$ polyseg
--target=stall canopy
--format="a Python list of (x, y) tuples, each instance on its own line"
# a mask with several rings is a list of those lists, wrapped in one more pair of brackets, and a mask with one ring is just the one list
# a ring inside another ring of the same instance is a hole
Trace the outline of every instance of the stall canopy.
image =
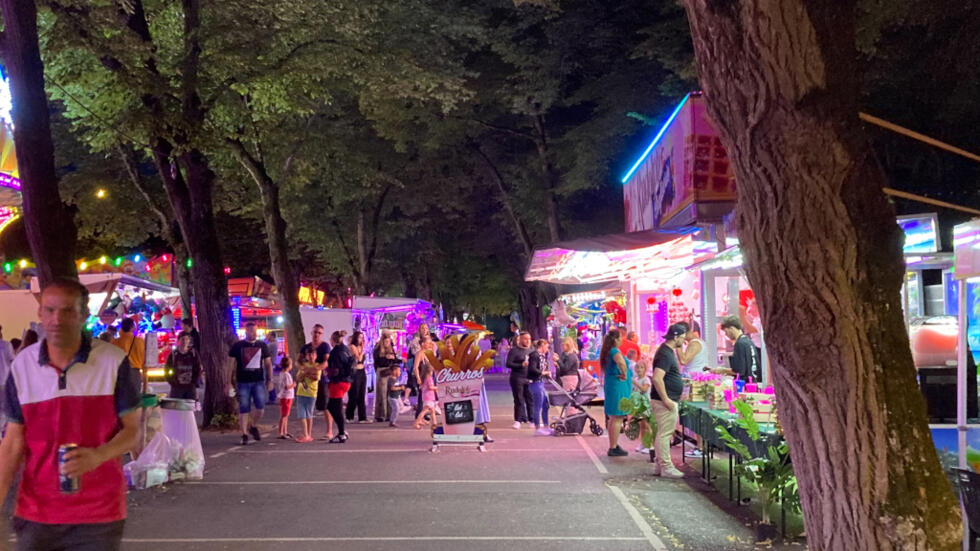
[(641, 274), (645, 277), (657, 276), (668, 280), (690, 265), (695, 254), (703, 246), (713, 249), (713, 244), (695, 241), (694, 237), (701, 229), (694, 227), (672, 230), (650, 230), (579, 239), (557, 243), (535, 251), (525, 274), (526, 281), (540, 281), (557, 284), (583, 284), (626, 280)]

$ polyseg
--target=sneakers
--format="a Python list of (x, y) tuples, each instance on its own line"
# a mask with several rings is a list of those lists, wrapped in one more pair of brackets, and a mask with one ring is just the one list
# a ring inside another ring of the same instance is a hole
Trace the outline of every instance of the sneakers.
[(683, 473), (675, 468), (671, 467), (673, 468), (662, 469), (660, 476), (667, 478), (676, 479), (680, 479), (684, 477)]
[(661, 466), (659, 463), (655, 462), (653, 465), (653, 473), (652, 471), (653, 476), (661, 476)]
[(398, 428), (398, 425), (394, 422), (390, 422), (389, 425), (389, 427)]
[(638, 446), (635, 451), (638, 453), (643, 454), (649, 454), (650, 452), (649, 448)]
[(241, 445), (244, 446), (248, 444), (249, 440), (248, 435), (244, 434), (242, 434), (241, 439)]
[(517, 421), (515, 421), (512, 426), (513, 429), (515, 430), (519, 430), (521, 427), (521, 423)]
[(612, 457), (621, 457), (628, 456), (628, 452), (627, 452), (620, 447), (618, 445), (616, 448), (612, 448), (607, 451), (607, 456)]
[(553, 432), (550, 428), (546, 427), (540, 427), (535, 431), (535, 435), (542, 436), (550, 436), (554, 433)]
[(693, 449), (695, 450), (688, 451), (685, 453), (685, 457), (697, 459), (699, 459), (703, 457), (703, 453), (699, 450), (697, 449)]
[(261, 439), (261, 435), (257, 427), (253, 426), (249, 428), (249, 432), (255, 441), (260, 441)]

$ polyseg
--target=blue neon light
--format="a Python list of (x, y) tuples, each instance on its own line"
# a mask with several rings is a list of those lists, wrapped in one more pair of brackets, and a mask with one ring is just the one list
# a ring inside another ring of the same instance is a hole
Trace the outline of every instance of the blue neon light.
[(654, 148), (690, 97), (689, 92), (678, 105), (666, 121), (651, 143), (640, 157), (622, 179), (620, 183), (626, 184), (635, 172)]
[(232, 308), (232, 320), (233, 326), (236, 332), (241, 329), (241, 312), (240, 308)]

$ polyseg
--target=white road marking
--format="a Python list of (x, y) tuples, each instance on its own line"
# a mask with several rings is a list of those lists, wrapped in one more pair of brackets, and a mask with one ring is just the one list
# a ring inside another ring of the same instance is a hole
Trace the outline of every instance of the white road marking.
[(244, 446), (234, 446), (224, 451), (213, 454), (208, 457), (214, 459), (222, 456), (225, 455), (230, 452), (233, 452), (242, 448)]
[(417, 484), (428, 484), (432, 483), (449, 484), (560, 484), (564, 481), (554, 480), (369, 480), (298, 481), (190, 481), (184, 484), (185, 486), (210, 485), (242, 486), (271, 485), (370, 485)]
[[(318, 454), (343, 453), (429, 453), (429, 447), (423, 448), (381, 448), (359, 449), (287, 449), (265, 450), (233, 449), (227, 451), (245, 454)], [(487, 453), (577, 453), (577, 449), (504, 449), (488, 446)], [(456, 446), (441, 446), (439, 450), (460, 449), (464, 451), (467, 449)], [(472, 451), (476, 451), (474, 446)]]
[(636, 525), (644, 535), (645, 539), (649, 542), (652, 548), (657, 551), (667, 551), (667, 548), (659, 537), (654, 533), (652, 529), (639, 512), (629, 501), (627, 497), (620, 488), (610, 485), (608, 487), (617, 498), (623, 506)]
[[(629, 501), (627, 497), (620, 488), (610, 485), (606, 485), (626, 510), (629, 515), (639, 529), (644, 535), (644, 539), (648, 541), (653, 549), (657, 551), (666, 551), (667, 549), (661, 539), (654, 533), (652, 529), (639, 512)], [(585, 441), (581, 436), (576, 436), (576, 438), (591, 460), (597, 469), (602, 474), (608, 474), (609, 472), (607, 468), (599, 459), (595, 452)]]
[(367, 542), (402, 541), (553, 541), (645, 541), (645, 537), (622, 537), (614, 536), (610, 537), (592, 536), (409, 536), (373, 537), (294, 537), (272, 538), (123, 538), (123, 543), (252, 543), (314, 542), (361, 541)]
[(579, 444), (585, 451), (597, 469), (602, 474), (608, 474), (608, 470), (605, 465), (601, 462), (596, 454), (580, 435), (575, 437)]

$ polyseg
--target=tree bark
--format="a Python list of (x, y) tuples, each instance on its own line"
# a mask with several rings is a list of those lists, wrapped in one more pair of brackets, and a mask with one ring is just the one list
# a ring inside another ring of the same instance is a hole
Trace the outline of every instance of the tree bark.
[(559, 242), (561, 238), (561, 230), (558, 213), (557, 196), (557, 191), (560, 185), (561, 177), (550, 157), (547, 132), (543, 115), (533, 116), (534, 134), (534, 141), (538, 154), (542, 181), (545, 194), (545, 210), (550, 238), (552, 243)]
[(37, 269), (37, 275), (42, 288), (58, 277), (76, 277), (75, 252), (77, 233), (72, 210), (61, 201), (54, 158), (54, 148), (50, 131), (49, 108), (45, 91), (44, 70), (39, 51), (36, 6), (34, 0), (1, 0), (0, 7), (3, 17), (3, 59), (9, 78), (18, 169), (22, 184), (23, 218), (28, 240)]
[(734, 164), (738, 185), (737, 219), (747, 275), (758, 300), (771, 356), (779, 410), (799, 483), (810, 550), (958, 549), (961, 535), (960, 510), (940, 466), (927, 423), (924, 401), (917, 385), (898, 293), (904, 276), (901, 233), (896, 224), (894, 211), (880, 189), (887, 180), (873, 158), (858, 118), (854, 41), (854, 3), (794, 0), (686, 0), (704, 95)]
[(543, 313), (543, 306), (554, 300), (557, 296), (554, 286), (532, 282), (524, 282), (519, 289), (518, 299), (523, 325), (522, 329), (529, 332), (533, 339), (547, 339), (547, 321)]
[(263, 208), (272, 274), (276, 285), (286, 329), (287, 346), (290, 353), (296, 355), (305, 342), (305, 334), (299, 307), (299, 279), (289, 258), (289, 245), (286, 235), (286, 222), (282, 216), (280, 201), (279, 186), (269, 175), (264, 163), (251, 154), (239, 140), (226, 140), (239, 162), (248, 172), (259, 189), (263, 204)]
[(357, 294), (367, 294), (368, 282), (368, 260), (367, 241), (365, 225), (364, 213), (363, 209), (358, 209), (356, 216), (355, 244), (357, 253), (357, 273), (361, 276), (356, 279), (356, 290)]
[(214, 219), (212, 198), (214, 174), (208, 167), (205, 156), (193, 149), (180, 156), (180, 162), (187, 174), (186, 181), (176, 162), (171, 157), (172, 149), (166, 141), (158, 139), (152, 146), (155, 164), (164, 181), (174, 212), (193, 262), (192, 277), (199, 329), (201, 336), (201, 361), (207, 381), (202, 409), (204, 426), (209, 426), (216, 415), (235, 415), (234, 403), (227, 394), (227, 388), (231, 381), (231, 372), (227, 353), (230, 346), (236, 339), (231, 322), (230, 305)]

